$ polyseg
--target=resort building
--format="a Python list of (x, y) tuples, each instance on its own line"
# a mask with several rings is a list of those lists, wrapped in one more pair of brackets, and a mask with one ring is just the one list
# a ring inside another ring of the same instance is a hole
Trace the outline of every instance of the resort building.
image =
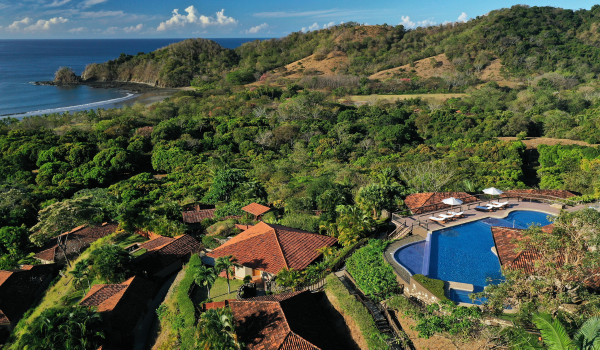
[(413, 215), (450, 208), (451, 206), (443, 203), (442, 201), (447, 198), (453, 197), (462, 201), (464, 204), (476, 202), (477, 198), (465, 192), (429, 192), (425, 193), (419, 193), (408, 195), (405, 200), (405, 204), (412, 213)]
[(282, 269), (286, 268), (298, 270), (302, 270), (322, 256), (317, 250), (323, 247), (329, 247), (337, 244), (337, 239), (330, 237), (279, 225), (267, 224), (263, 222), (259, 222), (212, 251), (208, 252), (203, 261), (210, 265), (214, 265), (214, 259), (230, 255), (236, 258), (241, 267), (235, 267), (234, 277), (242, 279), (247, 275), (255, 277), (260, 277), (264, 280), (269, 280)]
[(88, 226), (82, 225), (53, 238), (40, 252), (33, 256), (45, 264), (57, 263), (61, 264), (66, 262), (66, 257), (70, 259), (77, 256), (87, 249), (92, 243), (101, 238), (109, 235), (117, 230), (118, 223), (104, 223), (99, 226)]
[(0, 338), (2, 338), (2, 331), (10, 330), (22, 316), (31, 306), (36, 297), (44, 291), (52, 279), (56, 265), (23, 265), (21, 269), (5, 271), (5, 270), (0, 271)]
[(273, 350), (277, 349), (294, 350), (318, 350), (339, 349), (342, 342), (337, 339), (337, 331), (326, 321), (314, 295), (308, 291), (293, 292), (247, 299), (240, 301), (230, 301), (229, 305), (236, 323), (236, 329), (240, 341), (246, 345), (246, 349), (253, 350)]
[(105, 330), (105, 344), (103, 348), (107, 348), (132, 349), (134, 344), (135, 332), (140, 325), (144, 315), (149, 311), (148, 306), (152, 300), (156, 289), (156, 284), (140, 277), (133, 277), (120, 284), (100, 284), (94, 285), (81, 301), (79, 305), (94, 307), (102, 314)]
[(161, 279), (168, 276), (182, 267), (183, 263), (187, 262), (192, 254), (199, 252), (201, 245), (196, 239), (189, 235), (184, 235), (173, 238), (160, 236), (138, 246), (139, 249), (145, 249), (146, 252), (134, 260), (134, 264), (140, 268), (148, 278)]

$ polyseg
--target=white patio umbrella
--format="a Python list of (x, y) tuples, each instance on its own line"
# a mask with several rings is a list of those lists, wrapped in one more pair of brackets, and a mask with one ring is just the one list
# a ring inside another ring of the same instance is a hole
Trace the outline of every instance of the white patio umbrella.
[(500, 190), (493, 187), (485, 189), (484, 188), (483, 193), (493, 196), (496, 195), (500, 196), (499, 195), (503, 194), (503, 191)]
[(454, 197), (450, 197), (443, 200), (442, 199), (442, 203), (449, 205), (451, 205), (451, 211), (453, 210), (453, 206), (456, 205), (460, 205), (464, 202), (463, 201)]

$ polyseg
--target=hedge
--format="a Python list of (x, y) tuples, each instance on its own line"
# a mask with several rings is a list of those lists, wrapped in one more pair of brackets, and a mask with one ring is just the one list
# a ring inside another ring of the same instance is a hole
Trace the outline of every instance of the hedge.
[(342, 311), (354, 321), (358, 327), (370, 350), (376, 350), (389, 349), (389, 345), (385, 342), (385, 337), (381, 334), (377, 328), (373, 318), (367, 308), (353, 296), (348, 291), (342, 283), (333, 273), (327, 277), (325, 289), (326, 293), (334, 296), (337, 300)]
[(444, 281), (436, 279), (432, 279), (425, 276), (421, 274), (416, 274), (411, 277), (424, 287), (441, 300), (445, 300), (450, 301), (445, 295), (444, 288)]
[(371, 239), (367, 245), (359, 249), (347, 260), (346, 265), (347, 270), (355, 280), (359, 288), (369, 297), (377, 301), (383, 300), (388, 298), (395, 294), (399, 287), (393, 269), (390, 264), (386, 262), (383, 255), (388, 243), (384, 241)]
[(175, 295), (176, 305), (180, 322), (177, 323), (182, 326), (175, 329), (180, 332), (180, 336), (181, 344), (180, 349), (195, 349), (195, 339), (194, 335), (196, 327), (195, 308), (193, 303), (188, 294), (189, 291), (194, 282), (195, 275), (197, 270), (202, 264), (201, 259), (198, 254), (193, 254), (190, 259), (186, 267), (185, 275), (178, 286)]

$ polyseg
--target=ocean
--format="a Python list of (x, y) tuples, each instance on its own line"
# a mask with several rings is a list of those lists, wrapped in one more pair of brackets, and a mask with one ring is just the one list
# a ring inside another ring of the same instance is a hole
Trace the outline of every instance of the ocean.
[[(117, 89), (91, 88), (87, 86), (56, 87), (52, 86), (35, 86), (32, 82), (53, 80), (55, 71), (61, 66), (71, 67), (79, 76), (87, 64), (104, 62), (118, 57), (122, 53), (135, 55), (139, 52), (149, 52), (185, 39), (91, 39), (89, 40), (0, 40), (0, 116), (12, 115), (18, 117), (49, 113), (87, 109), (119, 107), (136, 96)], [(212, 39), (224, 47), (235, 48), (256, 38), (227, 38), (225, 39)]]

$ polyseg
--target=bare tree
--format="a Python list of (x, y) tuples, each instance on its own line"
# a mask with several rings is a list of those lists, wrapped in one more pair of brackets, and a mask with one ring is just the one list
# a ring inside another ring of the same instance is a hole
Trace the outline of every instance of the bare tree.
[(273, 133), (270, 131), (266, 131), (261, 133), (260, 133), (256, 136), (255, 141), (257, 143), (264, 149), (265, 147), (269, 147), (273, 138)]
[(411, 187), (415, 189), (419, 192), (438, 192), (449, 182), (450, 182), (456, 173), (456, 169), (447, 163), (446, 162), (430, 160), (432, 161), (416, 163), (407, 165), (399, 166), (399, 172), (402, 179)]

